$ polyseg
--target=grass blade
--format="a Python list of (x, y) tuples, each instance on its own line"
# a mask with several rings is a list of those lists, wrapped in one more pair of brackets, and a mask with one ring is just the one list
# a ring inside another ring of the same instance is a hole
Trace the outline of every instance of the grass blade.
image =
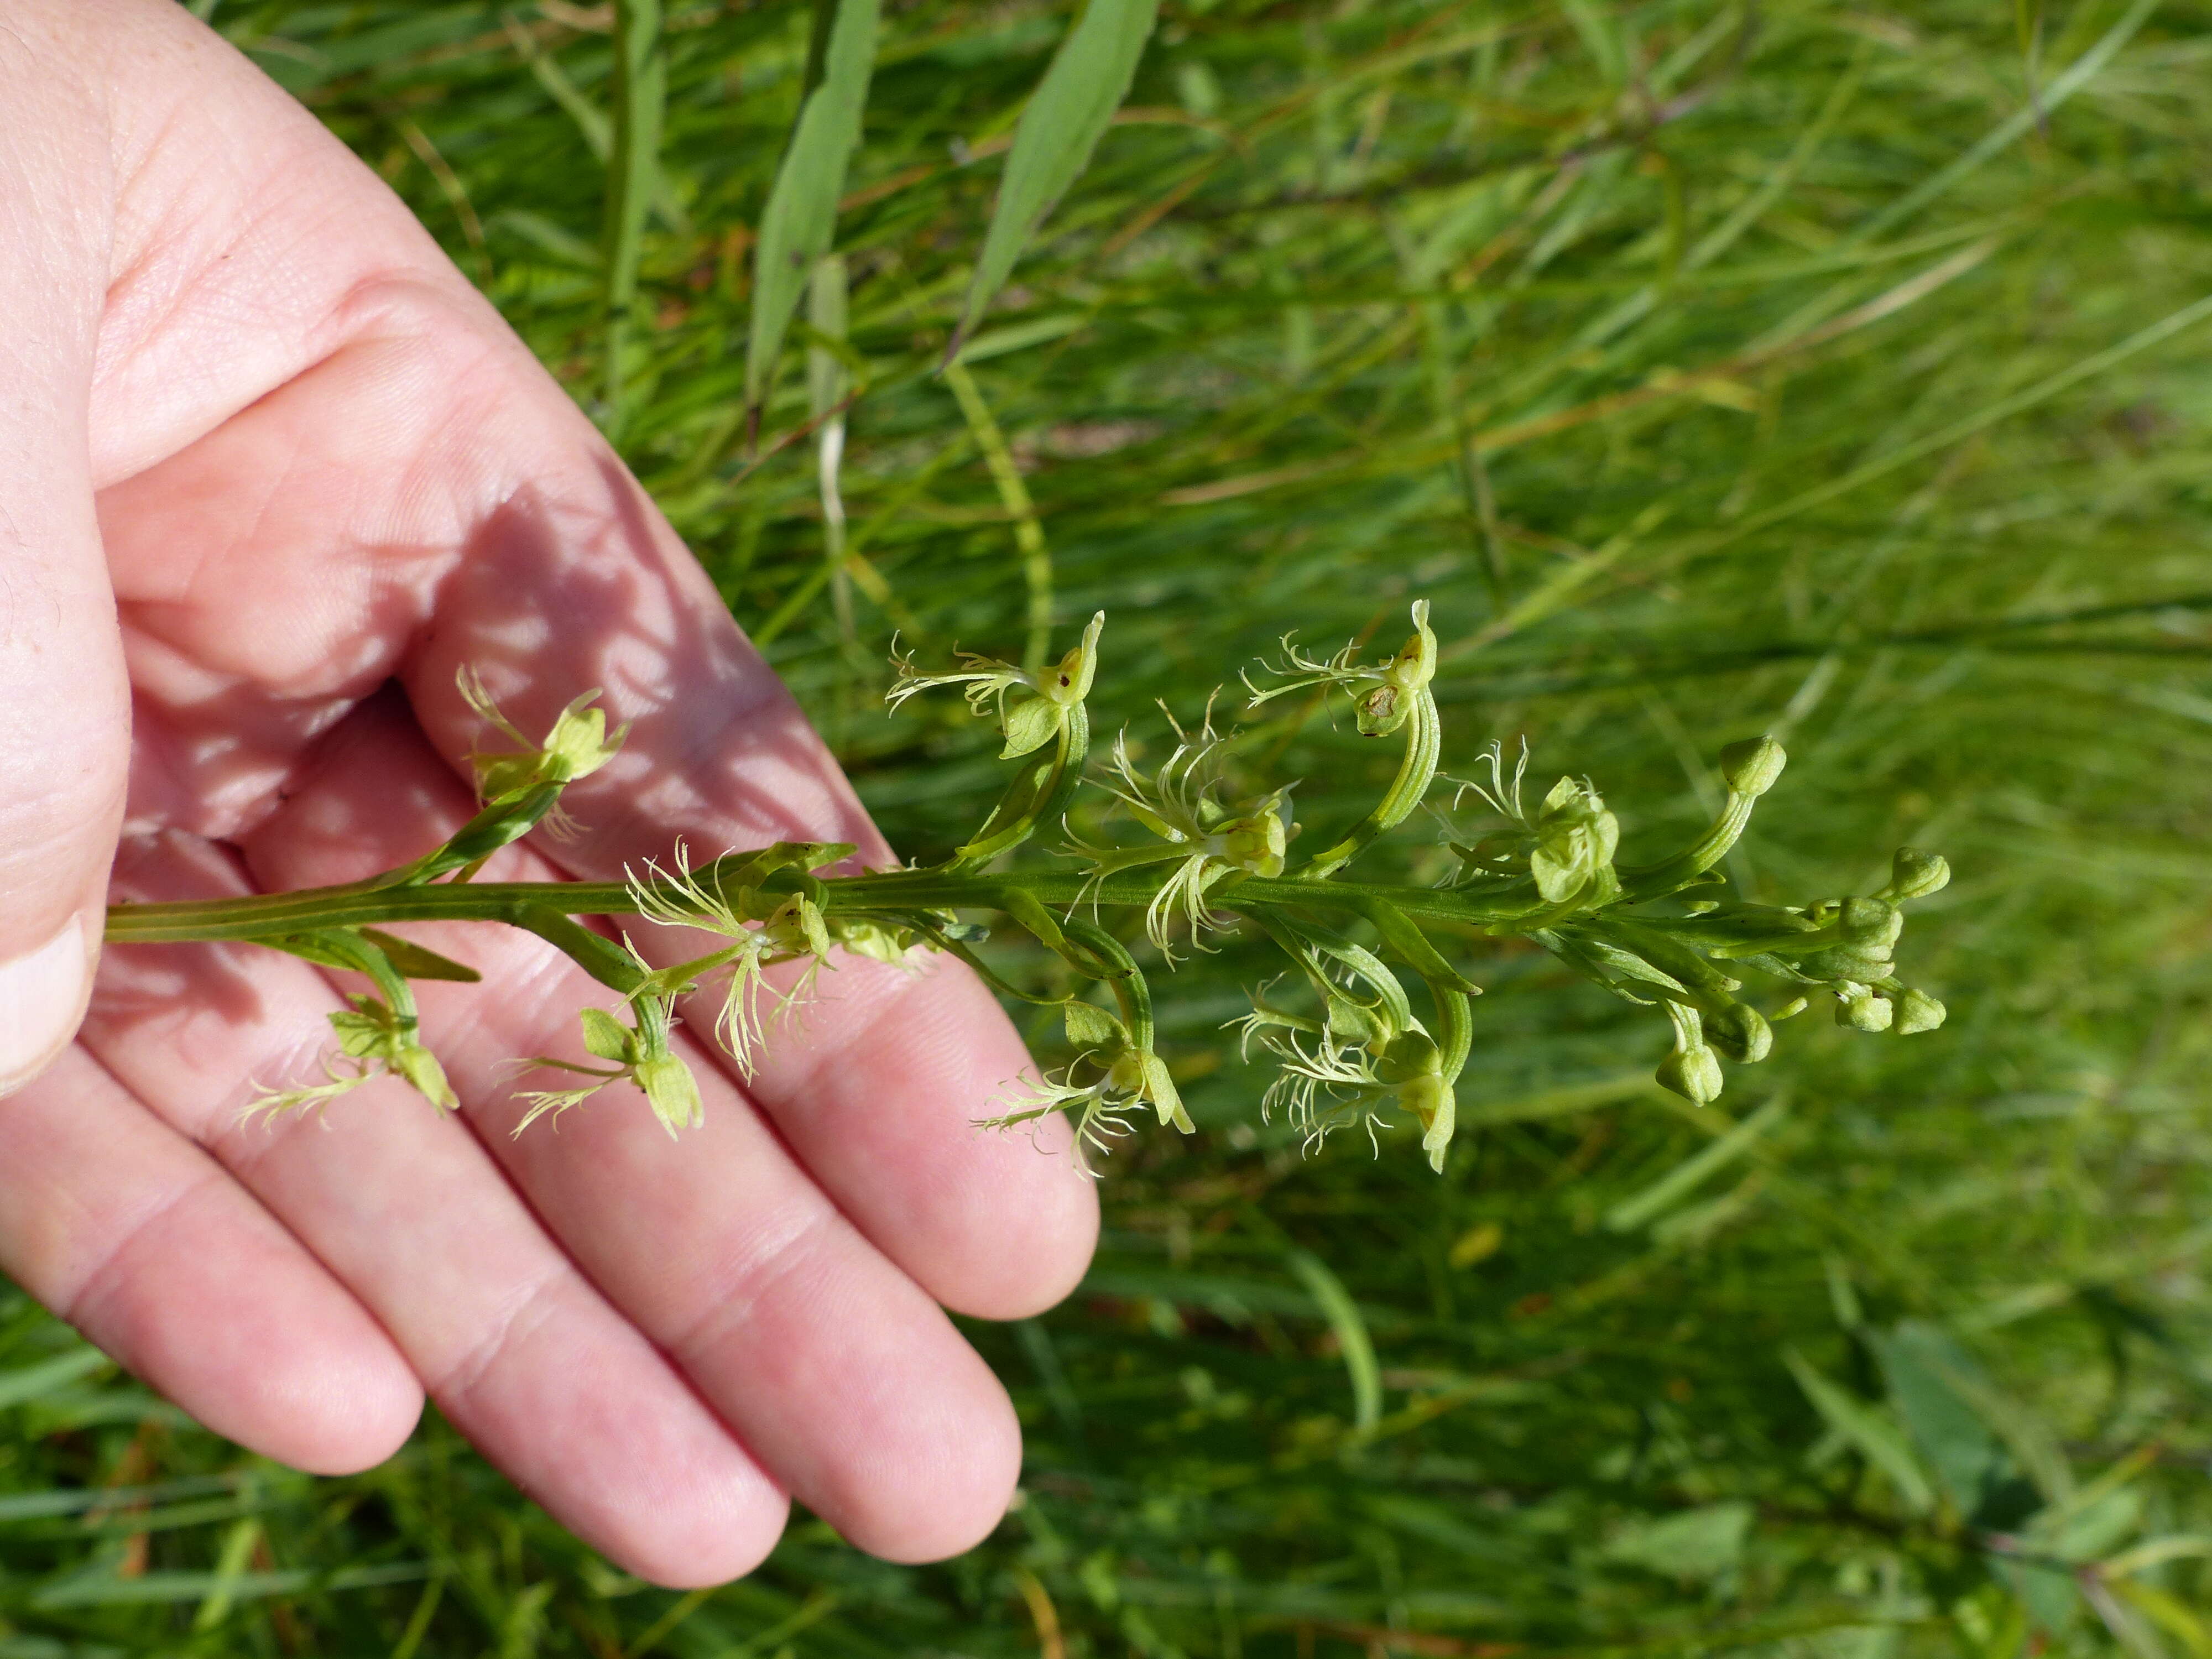
[(665, 106), (666, 76), (660, 0), (615, 0), (612, 147), (609, 160), (605, 234), (606, 300), (605, 415), (610, 428), (618, 430), (623, 410), (623, 360), (636, 299), (645, 219), (654, 193)]
[(1382, 1389), (1379, 1367), (1366, 1324), (1358, 1307), (1340, 1281), (1318, 1258), (1303, 1250), (1292, 1250), (1288, 1261), (1322, 1309), (1336, 1339), (1351, 1381), (1354, 1401), (1353, 1431), (1363, 1437), (1373, 1430), (1381, 1419)]
[(110, 1363), (105, 1354), (88, 1345), (37, 1364), (0, 1373), (0, 1409), (22, 1404), (70, 1384)]
[[(816, 262), (830, 250), (850, 155), (858, 143), (875, 52), (878, 0), (817, 0), (820, 77), (807, 93), (763, 214), (756, 251), (754, 289), (745, 373), (745, 396), (749, 421), (756, 426), (781, 348)], [(819, 21), (835, 9), (823, 40)]]
[(1054, 204), (1083, 170), (1128, 89), (1155, 20), (1158, 0), (1091, 0), (1080, 20), (1063, 41), (1019, 119), (983, 247), (949, 356), (956, 355)]
[(1054, 589), (1051, 555), (1026, 486), (1002, 433), (964, 363), (956, 359), (946, 363), (944, 374), (957, 401), (994, 480), (1004, 507), (1013, 523), (1027, 595), (1027, 626), (1023, 666), (1033, 672), (1042, 667), (1048, 648)]

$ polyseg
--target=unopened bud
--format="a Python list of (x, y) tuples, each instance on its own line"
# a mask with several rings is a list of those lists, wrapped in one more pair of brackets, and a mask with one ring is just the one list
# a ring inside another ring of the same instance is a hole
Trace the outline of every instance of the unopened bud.
[(1719, 1061), (1711, 1048), (1701, 1043), (1694, 1048), (1673, 1051), (1662, 1062), (1654, 1075), (1661, 1085), (1698, 1105), (1707, 1104), (1721, 1097), (1725, 1081)]
[(1732, 1001), (1704, 1014), (1703, 1029), (1712, 1047), (1729, 1060), (1741, 1063), (1755, 1063), (1766, 1058), (1771, 1048), (1772, 1034), (1767, 1020), (1748, 1005)]
[(1843, 900), (1836, 924), (1844, 944), (1873, 955), (1887, 956), (1901, 934), (1904, 918), (1895, 906), (1875, 897), (1852, 897)]
[(1942, 1025), (1947, 1017), (1947, 1010), (1941, 1001), (1918, 990), (1907, 988), (1897, 998), (1893, 1030), (1899, 1035), (1911, 1035), (1936, 1030)]
[(1832, 983), (1853, 981), (1869, 981), (1887, 977), (1893, 965), (1888, 951), (1875, 952), (1838, 945), (1812, 952), (1795, 959), (1792, 964), (1807, 977)]
[(1888, 1030), (1893, 1024), (1895, 1011), (1890, 1000), (1866, 986), (1853, 987), (1839, 1000), (1836, 1015), (1837, 1023), (1845, 1028), (1869, 1033)]
[(1892, 878), (1887, 891), (1893, 899), (1900, 901), (1928, 896), (1947, 886), (1952, 874), (1948, 862), (1942, 855), (1911, 848), (1901, 848), (1893, 855)]
[(1771, 789), (1784, 770), (1787, 757), (1782, 744), (1769, 734), (1729, 745), (1721, 750), (1718, 759), (1723, 780), (1730, 792), (1747, 797), (1759, 797)]

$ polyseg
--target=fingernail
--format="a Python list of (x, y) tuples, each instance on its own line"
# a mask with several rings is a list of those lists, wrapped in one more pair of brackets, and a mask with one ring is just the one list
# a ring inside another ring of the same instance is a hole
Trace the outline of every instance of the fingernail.
[(13, 1091), (42, 1072), (75, 1034), (88, 1000), (92, 963), (82, 912), (43, 945), (0, 965), (0, 1095)]

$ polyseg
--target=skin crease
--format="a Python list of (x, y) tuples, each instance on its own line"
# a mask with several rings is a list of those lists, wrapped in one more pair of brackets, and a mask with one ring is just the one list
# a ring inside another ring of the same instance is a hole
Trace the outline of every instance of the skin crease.
[[(210, 896), (353, 878), (413, 857), (467, 815), (467, 752), (490, 739), (453, 684), (471, 665), (526, 732), (591, 686), (632, 732), (618, 761), (570, 793), (580, 837), (510, 848), (494, 876), (611, 879), (627, 865), (797, 838), (854, 841), (870, 865), (896, 861), (795, 707), (729, 619), (712, 586), (594, 430), (390, 193), (297, 106), (170, 0), (9, 0), (0, 42), (0, 304), (33, 322), (0, 350), (0, 963), (96, 921), (111, 877), (118, 899)], [(669, 1586), (720, 1583), (761, 1560), (797, 1498), (861, 1548), (911, 1561), (960, 1551), (996, 1524), (1018, 1470), (1018, 1433), (1004, 1392), (940, 1310), (1013, 1318), (1050, 1306), (1079, 1280), (1097, 1237), (1097, 1200), (1056, 1139), (985, 1134), (970, 1125), (1027, 1059), (997, 1005), (958, 964), (838, 963), (746, 1081), (708, 1039), (709, 1006), (678, 1035), (703, 1083), (708, 1126), (673, 1144), (626, 1085), (517, 1139), (511, 1056), (578, 1054), (576, 1010), (605, 994), (528, 936), (456, 925), (420, 936), (485, 970), (485, 985), (427, 987), (424, 1027), (464, 1098), (452, 1120), (388, 1079), (350, 1093), (318, 1119), (244, 1123), (258, 1084), (311, 1078), (345, 986), (299, 960), (240, 947), (117, 947), (103, 960), (78, 1039), (0, 1108), (0, 1267), (204, 1423), (267, 1455), (322, 1473), (372, 1466), (404, 1442), (428, 1395), (534, 1499), (626, 1569)], [(641, 929), (641, 946), (672, 961), (686, 943), (669, 929)]]

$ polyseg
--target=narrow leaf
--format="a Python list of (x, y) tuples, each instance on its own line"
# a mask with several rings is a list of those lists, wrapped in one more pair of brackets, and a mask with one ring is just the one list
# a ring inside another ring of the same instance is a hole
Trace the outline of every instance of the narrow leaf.
[(830, 250), (849, 159), (859, 141), (874, 54), (879, 0), (835, 0), (835, 16), (823, 55), (821, 81), (808, 92), (763, 215), (756, 252), (755, 278), (745, 377), (747, 410), (757, 411), (766, 395), (780, 349), (816, 262)]
[(481, 981), (482, 975), (477, 970), (422, 945), (378, 929), (366, 927), (358, 929), (360, 935), (383, 951), (394, 969), (404, 978), (471, 983)]
[(1082, 16), (1059, 48), (1017, 125), (994, 210), (952, 349), (955, 356), (1047, 216), (1083, 170), (1128, 90), (1156, 16), (1158, 0), (1091, 0)]
[(104, 1353), (90, 1346), (80, 1346), (42, 1363), (0, 1373), (0, 1409), (34, 1401), (73, 1382), (111, 1363)]
[(1364, 1434), (1372, 1430), (1380, 1419), (1382, 1399), (1380, 1369), (1365, 1322), (1358, 1306), (1340, 1279), (1318, 1258), (1302, 1249), (1292, 1249), (1287, 1260), (1327, 1318), (1345, 1362), (1354, 1396), (1354, 1432)]
[(612, 144), (609, 161), (605, 237), (607, 319), (605, 349), (607, 419), (618, 425), (621, 415), (624, 350), (636, 297), (645, 220), (658, 179), (666, 94), (666, 73), (661, 0), (615, 0)]

